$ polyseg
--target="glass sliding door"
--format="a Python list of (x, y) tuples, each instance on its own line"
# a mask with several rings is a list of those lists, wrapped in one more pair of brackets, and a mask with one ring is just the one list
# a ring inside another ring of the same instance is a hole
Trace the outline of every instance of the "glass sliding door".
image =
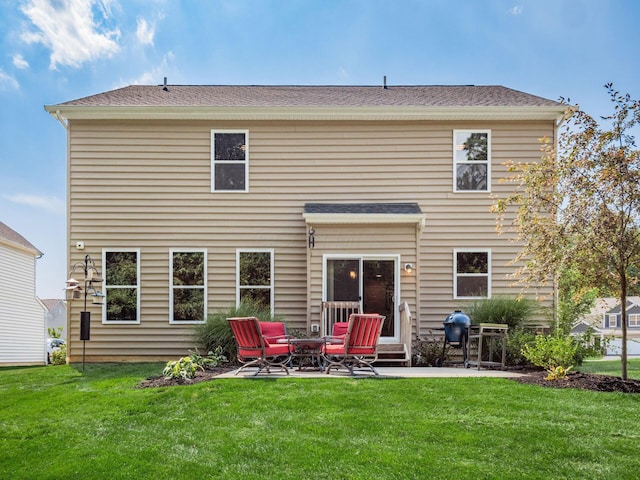
[(363, 313), (377, 313), (386, 317), (383, 327), (381, 341), (391, 342), (399, 341), (399, 329), (396, 321), (397, 301), (397, 278), (398, 260), (397, 256), (381, 257), (358, 256), (349, 258), (343, 257), (327, 258), (325, 265), (325, 285), (324, 300), (329, 301), (337, 301), (360, 302)]

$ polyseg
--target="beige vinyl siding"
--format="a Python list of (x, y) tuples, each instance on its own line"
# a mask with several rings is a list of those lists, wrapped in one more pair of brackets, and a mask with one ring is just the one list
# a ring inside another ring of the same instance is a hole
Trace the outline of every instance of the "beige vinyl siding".
[[(495, 217), (488, 211), (492, 201), (487, 193), (453, 193), (452, 136), (454, 129), (492, 129), (492, 195), (505, 194), (510, 187), (496, 181), (506, 171), (500, 164), (509, 159), (526, 161), (539, 159), (537, 138), (553, 134), (553, 122), (218, 122), (193, 121), (69, 121), (69, 195), (71, 199), (69, 218), (70, 264), (82, 260), (87, 253), (100, 264), (102, 248), (140, 248), (141, 325), (101, 325), (101, 309), (92, 307), (91, 341), (87, 342), (87, 358), (127, 357), (168, 358), (184, 355), (194, 345), (190, 338), (193, 325), (169, 325), (168, 258), (169, 249), (195, 248), (208, 250), (208, 309), (210, 313), (235, 303), (235, 249), (274, 248), (275, 276), (275, 311), (296, 327), (304, 327), (319, 314), (320, 293), (316, 284), (307, 286), (307, 229), (302, 216), (305, 202), (418, 202), (426, 216), (426, 227), (419, 239), (419, 258), (414, 245), (415, 224), (407, 235), (397, 235), (409, 226), (372, 228), (396, 233), (381, 240), (382, 253), (399, 253), (416, 267), (413, 284), (402, 275), (402, 300), (415, 296), (411, 307), (423, 330), (439, 323), (454, 307), (452, 283), (452, 248), (491, 248), (493, 257), (492, 293), (499, 294), (509, 285), (503, 278), (511, 269), (498, 264), (515, 255), (516, 247), (495, 236)], [(211, 129), (250, 131), (249, 192), (211, 192)], [(78, 342), (80, 302), (75, 301), (70, 307), (70, 356), (78, 360), (83, 343)], [(361, 235), (362, 244), (350, 244), (349, 251), (368, 253), (371, 236)], [(318, 283), (322, 277), (314, 257), (309, 277)], [(75, 250), (76, 241), (85, 241), (85, 251)], [(368, 231), (369, 227), (355, 225), (353, 231)], [(316, 250), (321, 251), (318, 227)], [(420, 281), (419, 297), (415, 281)]]

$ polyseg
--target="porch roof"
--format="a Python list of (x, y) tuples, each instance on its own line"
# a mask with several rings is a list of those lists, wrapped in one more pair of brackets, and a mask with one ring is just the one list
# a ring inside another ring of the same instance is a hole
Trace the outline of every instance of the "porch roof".
[(414, 223), (419, 224), (420, 228), (424, 228), (425, 216), (420, 207), (417, 203), (305, 203), (303, 217), (307, 224), (332, 224), (355, 223)]

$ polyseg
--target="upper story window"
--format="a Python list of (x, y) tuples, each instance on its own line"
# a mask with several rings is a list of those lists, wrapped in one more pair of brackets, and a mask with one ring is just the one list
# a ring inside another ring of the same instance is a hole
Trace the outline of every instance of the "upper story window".
[(248, 145), (249, 137), (248, 131), (244, 130), (233, 131), (229, 130), (211, 130), (211, 192), (229, 191), (244, 192), (248, 191), (248, 173), (249, 151)]
[(206, 295), (206, 281), (207, 277), (206, 266), (206, 250), (183, 251), (173, 250), (170, 253), (170, 323), (203, 323), (206, 319), (207, 300)]
[(619, 328), (620, 326), (618, 320), (618, 315), (616, 314), (609, 314), (605, 315), (605, 328)]
[(105, 301), (103, 308), (103, 323), (140, 323), (140, 306), (139, 283), (140, 279), (139, 250), (104, 250), (103, 253)]
[(629, 314), (628, 317), (628, 326), (633, 327), (640, 327), (640, 315), (638, 314)]
[(491, 291), (490, 278), (491, 253), (490, 250), (476, 249), (471, 250), (454, 250), (454, 298), (490, 298)]
[(254, 302), (268, 308), (273, 312), (274, 278), (273, 249), (237, 250), (237, 303), (247, 300)]
[(491, 130), (454, 130), (453, 134), (454, 192), (490, 192)]

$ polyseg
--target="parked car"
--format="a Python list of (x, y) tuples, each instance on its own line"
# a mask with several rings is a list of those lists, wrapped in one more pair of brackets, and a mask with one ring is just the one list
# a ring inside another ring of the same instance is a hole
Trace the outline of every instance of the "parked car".
[(65, 340), (57, 338), (47, 338), (47, 363), (51, 363), (51, 354), (52, 354), (54, 350), (58, 349), (63, 345), (66, 343)]

